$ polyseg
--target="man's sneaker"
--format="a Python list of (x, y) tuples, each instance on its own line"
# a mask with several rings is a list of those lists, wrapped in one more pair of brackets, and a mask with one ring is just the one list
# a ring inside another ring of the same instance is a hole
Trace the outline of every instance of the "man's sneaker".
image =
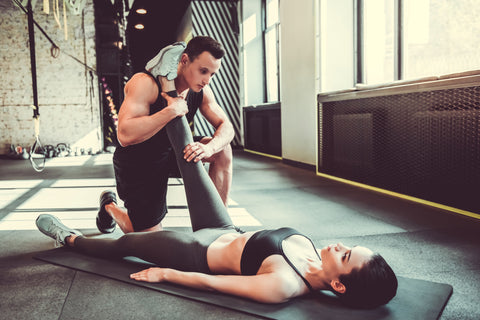
[(69, 228), (62, 224), (58, 218), (52, 215), (48, 214), (42, 214), (37, 217), (36, 222), (37, 227), (41, 232), (50, 237), (54, 239), (57, 247), (61, 244), (62, 245), (66, 245), (65, 238), (74, 234), (80, 236), (83, 234), (76, 230)]
[(162, 49), (161, 49), (159, 53), (146, 64), (145, 69), (149, 71), (155, 78), (159, 76), (165, 76), (169, 80), (174, 80), (177, 76), (178, 63), (179, 63), (181, 56), (184, 51), (186, 47), (185, 42), (177, 42)]
[(117, 204), (116, 195), (113, 191), (107, 190), (100, 195), (100, 208), (96, 218), (96, 224), (99, 231), (103, 233), (111, 233), (115, 230), (116, 226), (116, 222), (114, 220), (105, 209), (105, 205), (113, 202), (113, 203)]

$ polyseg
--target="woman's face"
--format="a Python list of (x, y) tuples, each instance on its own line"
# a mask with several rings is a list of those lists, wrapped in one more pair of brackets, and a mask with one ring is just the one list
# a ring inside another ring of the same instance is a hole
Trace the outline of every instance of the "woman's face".
[(185, 53), (182, 57), (182, 63), (184, 68), (183, 73), (185, 79), (188, 84), (189, 88), (198, 93), (204, 86), (209, 84), (210, 81), (215, 74), (220, 69), (221, 63), (221, 59), (216, 59), (212, 54), (207, 51), (204, 51), (192, 61), (191, 61)]
[(372, 257), (374, 253), (368, 248), (357, 246), (351, 248), (343, 245), (342, 243), (330, 245), (321, 249), (320, 254), (322, 261), (322, 268), (327, 277), (333, 280), (338, 279), (341, 274), (349, 274), (353, 269), (362, 267), (364, 263), (368, 262)]

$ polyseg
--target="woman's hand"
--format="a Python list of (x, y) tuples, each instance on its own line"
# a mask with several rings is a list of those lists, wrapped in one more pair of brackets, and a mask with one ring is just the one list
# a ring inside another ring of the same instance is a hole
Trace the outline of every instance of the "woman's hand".
[(183, 116), (188, 113), (188, 106), (185, 100), (181, 97), (172, 97), (168, 96), (165, 92), (161, 92), (161, 96), (167, 101), (167, 108), (172, 109), (176, 117), (180, 117)]
[(153, 282), (161, 282), (165, 280), (165, 273), (166, 269), (164, 268), (152, 267), (153, 268), (146, 269), (136, 273), (131, 274), (130, 277), (131, 278), (138, 281)]

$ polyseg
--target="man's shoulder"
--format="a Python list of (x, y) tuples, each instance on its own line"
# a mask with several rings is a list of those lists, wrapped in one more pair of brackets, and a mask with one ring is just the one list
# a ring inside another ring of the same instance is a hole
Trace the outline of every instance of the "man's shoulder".
[(146, 81), (150, 82), (155, 83), (155, 80), (152, 75), (146, 72), (137, 72), (139, 73), (135, 73), (130, 79), (129, 82), (132, 81), (142, 81), (142, 82)]
[(140, 85), (141, 87), (150, 88), (158, 86), (154, 78), (150, 75), (144, 72), (139, 72), (135, 74), (134, 74), (127, 83), (128, 86), (134, 86), (136, 87)]
[(158, 88), (157, 84), (153, 78), (147, 74), (142, 72), (140, 72), (133, 75), (127, 83), (125, 87), (125, 93), (130, 96), (134, 97), (135, 96), (142, 97), (150, 101), (154, 101), (158, 93)]

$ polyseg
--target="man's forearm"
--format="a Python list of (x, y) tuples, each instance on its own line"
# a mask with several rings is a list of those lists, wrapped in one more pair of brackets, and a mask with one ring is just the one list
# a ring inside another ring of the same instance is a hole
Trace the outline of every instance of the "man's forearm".
[(213, 153), (215, 154), (223, 150), (233, 139), (235, 134), (233, 128), (232, 124), (229, 122), (224, 122), (217, 128), (213, 136), (211, 141), (207, 144), (213, 149)]

